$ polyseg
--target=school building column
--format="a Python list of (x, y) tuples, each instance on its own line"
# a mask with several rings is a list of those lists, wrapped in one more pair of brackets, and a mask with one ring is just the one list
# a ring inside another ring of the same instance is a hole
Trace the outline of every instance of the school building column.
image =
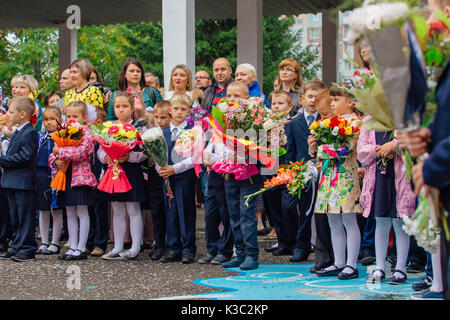
[(263, 0), (237, 0), (237, 64), (250, 63), (256, 68), (257, 74), (257, 80), (262, 91), (263, 85)]
[(338, 68), (338, 13), (333, 9), (328, 9), (323, 11), (322, 12), (322, 80), (327, 87), (331, 86), (331, 82), (337, 82)]
[(162, 0), (162, 18), (163, 40), (163, 53), (164, 75), (164, 86), (167, 91), (169, 88), (171, 69), (178, 64), (184, 64), (188, 66), (194, 76), (195, 72), (195, 0)]
[(77, 30), (76, 28), (69, 30), (65, 22), (58, 24), (59, 36), (59, 76), (77, 57)]

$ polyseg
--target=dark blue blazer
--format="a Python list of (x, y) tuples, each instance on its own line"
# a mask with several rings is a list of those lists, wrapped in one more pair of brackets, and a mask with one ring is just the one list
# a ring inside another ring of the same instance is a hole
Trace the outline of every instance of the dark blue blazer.
[(37, 191), (37, 183), (36, 168), (38, 145), (38, 135), (29, 122), (20, 131), (13, 134), (10, 140), (6, 154), (6, 155), (0, 157), (0, 166), (4, 169), (1, 182), (3, 188)]
[[(177, 140), (172, 138), (172, 133), (169, 126), (163, 130), (164, 137), (168, 148), (168, 165), (172, 165), (175, 163), (172, 159), (172, 155), (175, 155), (174, 152), (174, 148), (176, 141)], [(177, 179), (186, 178), (193, 179), (192, 175), (196, 176), (195, 175), (195, 172), (193, 168), (184, 172), (174, 175), (173, 178)], [(184, 129), (185, 130), (191, 129), (193, 127), (192, 126), (188, 124)], [(183, 159), (177, 155), (176, 154), (177, 158), (176, 161), (180, 161)]]
[[(287, 138), (288, 138), (286, 159), (288, 163), (291, 161), (295, 162), (304, 159), (305, 162), (311, 159), (310, 155), (308, 153), (308, 145), (307, 140), (309, 135), (311, 134), (305, 118), (303, 113), (300, 113), (297, 117), (293, 118), (288, 125), (287, 134)], [(316, 120), (320, 119), (320, 115), (318, 115)]]
[(435, 96), (437, 103), (437, 110), (433, 122), (430, 126), (432, 137), (430, 158), (424, 163), (423, 170), (424, 180), (426, 184), (440, 189), (442, 200), (447, 211), (450, 211), (450, 128), (449, 124), (450, 118), (450, 62), (448, 62), (438, 82), (436, 89)]

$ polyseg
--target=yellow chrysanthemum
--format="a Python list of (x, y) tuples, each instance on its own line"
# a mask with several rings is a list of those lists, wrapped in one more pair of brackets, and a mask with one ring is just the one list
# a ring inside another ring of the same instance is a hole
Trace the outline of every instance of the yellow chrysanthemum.
[(347, 135), (351, 135), (352, 133), (352, 127), (351, 126), (347, 126), (346, 128), (345, 126), (345, 134)]

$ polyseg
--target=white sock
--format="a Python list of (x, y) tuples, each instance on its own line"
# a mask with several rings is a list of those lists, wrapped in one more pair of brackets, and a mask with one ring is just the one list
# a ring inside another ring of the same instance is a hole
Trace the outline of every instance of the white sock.
[(130, 232), (132, 240), (132, 246), (130, 250), (132, 258), (138, 255), (141, 249), (141, 242), (143, 235), (143, 223), (140, 206), (140, 202), (126, 202), (126, 206), (130, 221)]
[(51, 243), (52, 243), (49, 248), (50, 251), (57, 252), (58, 248), (55, 245), (59, 246), (60, 242), (61, 232), (62, 234), (63, 222), (63, 218), (62, 211), (61, 209), (57, 209), (52, 211), (52, 219), (53, 223), (52, 232), (52, 239)]
[[(335, 265), (340, 268), (345, 265), (346, 243), (346, 237), (341, 214), (327, 214), (329, 225), (330, 227), (332, 244), (335, 262), (334, 260)], [(328, 271), (336, 269), (333, 265), (324, 269)]]
[[(385, 261), (387, 253), (389, 242), (389, 234), (391, 227), (392, 223), (392, 219), (387, 217), (376, 217), (375, 241), (376, 263), (378, 269), (385, 271)], [(375, 275), (381, 276), (383, 274), (379, 271), (375, 271)]]
[(79, 236), (79, 240), (77, 248), (79, 251), (84, 252), (86, 251), (86, 244), (88, 239), (90, 224), (89, 214), (87, 205), (80, 205), (78, 206), (77, 207), (77, 215), (79, 219), (79, 227), (80, 231)]
[(442, 272), (441, 263), (440, 244), (438, 250), (436, 253), (431, 254), (432, 260), (433, 278), (432, 285), (430, 288), (431, 293), (432, 292), (443, 292), (443, 285)]
[[(49, 239), (48, 235), (49, 235), (50, 215), (50, 211), (39, 211), (39, 224), (41, 239), (42, 244), (46, 244), (48, 245), (49, 243)], [(45, 246), (43, 245), (39, 248), (44, 250)]]
[[(356, 269), (357, 269), (357, 261), (360, 248), (361, 240), (361, 235), (359, 227), (357, 222), (356, 213), (346, 213), (342, 215), (342, 220), (346, 231), (347, 241), (346, 240), (347, 248), (347, 261), (346, 265), (348, 265)], [(351, 268), (346, 268), (342, 271), (345, 273), (351, 273), (355, 272)]]
[(70, 242), (70, 248), (75, 250), (78, 246), (78, 235), (79, 231), (78, 224), (77, 210), (77, 206), (68, 206), (66, 207), (67, 217), (67, 224)]
[(125, 203), (117, 202), (111, 202), (111, 206), (113, 211), (113, 221), (114, 243), (114, 247), (111, 252), (114, 254), (117, 254), (123, 251), (125, 235), (126, 231), (126, 212), (125, 214), (126, 208)]
[[(403, 224), (403, 219), (392, 219), (396, 240), (397, 260), (395, 269), (402, 271), (406, 274), (406, 267), (408, 255), (409, 250), (410, 238), (405, 232), (402, 228)], [(403, 278), (405, 276), (400, 273), (396, 272), (392, 275)]]

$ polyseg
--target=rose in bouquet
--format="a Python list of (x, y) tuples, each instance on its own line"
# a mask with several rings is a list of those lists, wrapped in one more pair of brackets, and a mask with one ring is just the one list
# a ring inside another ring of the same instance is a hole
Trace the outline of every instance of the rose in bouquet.
[(300, 199), (302, 190), (311, 179), (312, 177), (311, 166), (300, 161), (301, 162), (296, 162), (292, 162), (288, 165), (280, 165), (276, 175), (269, 179), (264, 182), (264, 186), (257, 192), (250, 195), (245, 196), (245, 205), (248, 206), (248, 202), (250, 198), (273, 188), (285, 184), (290, 194), (296, 196)]
[[(153, 159), (156, 164), (161, 167), (164, 167), (168, 165), (168, 148), (164, 136), (163, 132), (160, 127), (155, 127), (147, 130), (143, 133), (142, 138), (143, 143), (144, 151), (147, 155)], [(170, 201), (173, 197), (173, 193), (170, 186), (169, 180), (165, 177), (164, 182), (166, 186), (167, 194), (170, 205)]]
[(250, 157), (259, 161), (269, 168), (275, 167), (275, 158), (286, 151), (281, 146), (287, 143), (287, 139), (284, 130), (284, 124), (283, 115), (277, 114), (266, 108), (260, 98), (253, 98), (249, 99), (240, 99), (238, 103), (232, 105), (228, 99), (221, 99), (215, 109), (213, 109), (211, 126), (216, 134), (226, 142), (227, 148), (233, 151), (238, 151), (234, 156), (234, 164), (225, 161), (217, 162), (213, 165), (213, 169), (217, 172), (226, 173), (235, 173), (233, 166), (248, 168), (248, 175), (240, 170), (236, 171), (243, 173), (239, 175), (242, 179), (246, 179), (258, 171), (252, 168), (255, 164), (249, 162)]
[(102, 191), (109, 193), (118, 193), (127, 192), (132, 189), (128, 179), (118, 160), (136, 147), (136, 145), (142, 144), (139, 134), (136, 128), (131, 124), (119, 121), (114, 122), (108, 121), (97, 126), (93, 125), (91, 127), (94, 138), (101, 146), (111, 160), (107, 170), (104, 175), (97, 188)]
[[(59, 147), (75, 146), (79, 146), (83, 140), (84, 134), (84, 127), (80, 123), (73, 120), (68, 121), (62, 124), (62, 125), (58, 122), (56, 131), (52, 134), (51, 138), (55, 141), (55, 144)], [(66, 165), (62, 168), (59, 168), (52, 181), (50, 187), (58, 191), (65, 191), (66, 179), (66, 172), (69, 165), (70, 161), (64, 161)]]

